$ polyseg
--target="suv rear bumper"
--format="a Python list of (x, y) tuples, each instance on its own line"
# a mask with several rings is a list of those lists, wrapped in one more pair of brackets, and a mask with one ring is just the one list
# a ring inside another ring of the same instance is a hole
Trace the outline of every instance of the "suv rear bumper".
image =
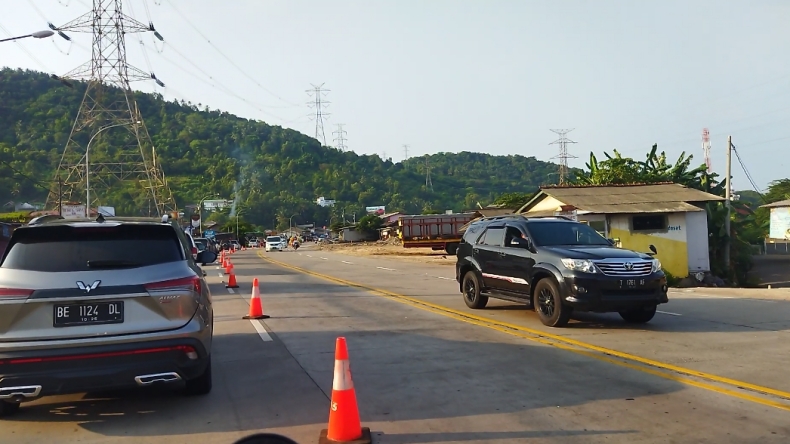
[(150, 385), (154, 383), (186, 381), (200, 376), (208, 366), (209, 356), (201, 341), (193, 338), (184, 338), (112, 345), (17, 352), (4, 354), (0, 358), (0, 399), (17, 401), (30, 400), (43, 396), (108, 390)]
[[(597, 276), (593, 278), (583, 277), (566, 277), (560, 290), (563, 295), (563, 302), (579, 311), (600, 312), (615, 312), (639, 308), (652, 305), (657, 305), (668, 302), (668, 289), (665, 275), (654, 274), (649, 276), (634, 278), (624, 278), (604, 276)], [(620, 281), (630, 279), (638, 281), (645, 280), (644, 284), (634, 289), (620, 289)]]

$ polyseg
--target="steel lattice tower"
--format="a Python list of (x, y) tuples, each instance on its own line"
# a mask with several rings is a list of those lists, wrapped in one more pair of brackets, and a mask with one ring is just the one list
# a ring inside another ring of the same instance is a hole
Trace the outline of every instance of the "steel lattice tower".
[(558, 155), (551, 159), (559, 159), (559, 169), (558, 173), (559, 177), (558, 182), (559, 185), (565, 185), (568, 174), (568, 158), (576, 158), (576, 156), (568, 154), (567, 144), (572, 143), (576, 143), (565, 136), (574, 129), (550, 129), (560, 137), (549, 145), (557, 144), (561, 147)]
[(314, 99), (306, 104), (311, 107), (315, 107), (315, 115), (314, 117), (316, 122), (315, 137), (317, 140), (321, 141), (323, 146), (326, 146), (326, 141), (324, 129), (324, 118), (328, 118), (330, 114), (323, 111), (323, 107), (332, 102), (322, 99), (326, 95), (325, 93), (331, 91), (327, 89), (323, 89), (324, 83), (317, 86), (313, 84), (310, 85), (314, 88), (305, 91)]
[[(137, 104), (130, 81), (153, 80), (163, 87), (165, 85), (153, 75), (127, 64), (125, 38), (128, 33), (153, 32), (158, 39), (163, 40), (152, 24), (146, 25), (123, 13), (121, 0), (93, 0), (93, 10), (60, 27), (49, 26), (64, 38), (71, 39), (64, 32), (92, 33), (92, 57), (90, 61), (61, 77), (54, 76), (70, 87), (70, 80), (87, 80), (87, 87), (55, 175), (55, 183), (62, 183), (62, 195), (50, 192), (47, 201), (47, 209), (57, 208), (61, 197), (66, 200), (84, 201), (90, 190), (90, 206), (111, 205), (107, 198), (108, 191), (116, 184), (134, 182), (141, 195), (133, 197), (140, 208), (140, 214), (160, 216), (179, 211), (160, 164), (157, 160), (154, 146)], [(101, 141), (112, 129), (129, 133), (118, 145), (101, 144)]]
[(337, 130), (332, 133), (338, 135), (334, 140), (336, 143), (336, 147), (341, 151), (346, 151), (347, 149), (346, 140), (345, 136), (347, 133), (343, 128), (344, 124), (336, 124)]

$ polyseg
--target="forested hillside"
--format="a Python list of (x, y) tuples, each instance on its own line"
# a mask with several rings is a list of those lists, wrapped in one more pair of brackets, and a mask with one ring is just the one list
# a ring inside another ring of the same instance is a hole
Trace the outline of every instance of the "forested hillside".
[[(238, 197), (244, 219), (269, 227), (276, 218), (281, 224), (296, 213), (294, 221), (323, 223), (331, 219), (330, 211), (315, 205), (318, 196), (339, 201), (335, 211), (362, 216), (364, 206), (386, 205), (388, 209), (410, 212), (460, 210), (474, 207), (477, 202), (488, 204), (505, 192), (528, 192), (556, 178), (556, 165), (521, 156), (495, 156), (478, 153), (442, 153), (431, 155), (429, 160), (433, 190), (425, 188), (425, 157), (414, 158), (398, 163), (382, 160), (378, 155), (361, 155), (321, 146), (318, 141), (299, 132), (238, 117), (225, 112), (200, 108), (192, 103), (165, 102), (160, 96), (139, 93), (137, 99), (171, 187), (181, 208), (215, 193), (228, 198)], [(76, 83), (72, 89), (42, 73), (4, 69), (0, 71), (0, 202), (43, 202), (58, 163), (84, 91), (84, 84)], [(128, 197), (130, 192), (121, 185), (100, 203), (116, 207), (120, 213), (134, 215), (148, 212)], [(392, 141), (369, 149), (377, 151), (401, 143)], [(445, 146), (440, 151), (452, 151), (454, 147)], [(113, 143), (110, 135), (105, 143)], [(484, 152), (491, 147), (479, 147)]]

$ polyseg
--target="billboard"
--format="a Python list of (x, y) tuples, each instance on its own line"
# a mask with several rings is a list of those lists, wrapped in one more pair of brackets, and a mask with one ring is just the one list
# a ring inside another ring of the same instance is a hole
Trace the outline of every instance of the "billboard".
[(369, 206), (371, 207), (366, 207), (366, 212), (369, 214), (383, 215), (385, 212), (385, 206)]
[(220, 199), (215, 200), (207, 200), (203, 201), (203, 209), (208, 210), (223, 209), (233, 205), (233, 200)]
[(770, 230), (769, 237), (773, 239), (790, 239), (790, 207), (770, 208)]
[(86, 214), (85, 205), (62, 205), (61, 210), (61, 214), (64, 219), (72, 219), (85, 218)]

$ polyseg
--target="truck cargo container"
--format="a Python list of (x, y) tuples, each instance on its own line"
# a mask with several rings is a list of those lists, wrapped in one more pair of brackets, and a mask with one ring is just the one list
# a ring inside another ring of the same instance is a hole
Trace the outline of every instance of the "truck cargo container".
[(473, 213), (458, 213), (456, 214), (426, 215), (413, 215), (401, 216), (398, 221), (400, 231), (399, 236), (404, 248), (431, 248), (435, 250), (444, 250), (449, 254), (455, 254), (462, 237), (461, 228), (477, 216)]

